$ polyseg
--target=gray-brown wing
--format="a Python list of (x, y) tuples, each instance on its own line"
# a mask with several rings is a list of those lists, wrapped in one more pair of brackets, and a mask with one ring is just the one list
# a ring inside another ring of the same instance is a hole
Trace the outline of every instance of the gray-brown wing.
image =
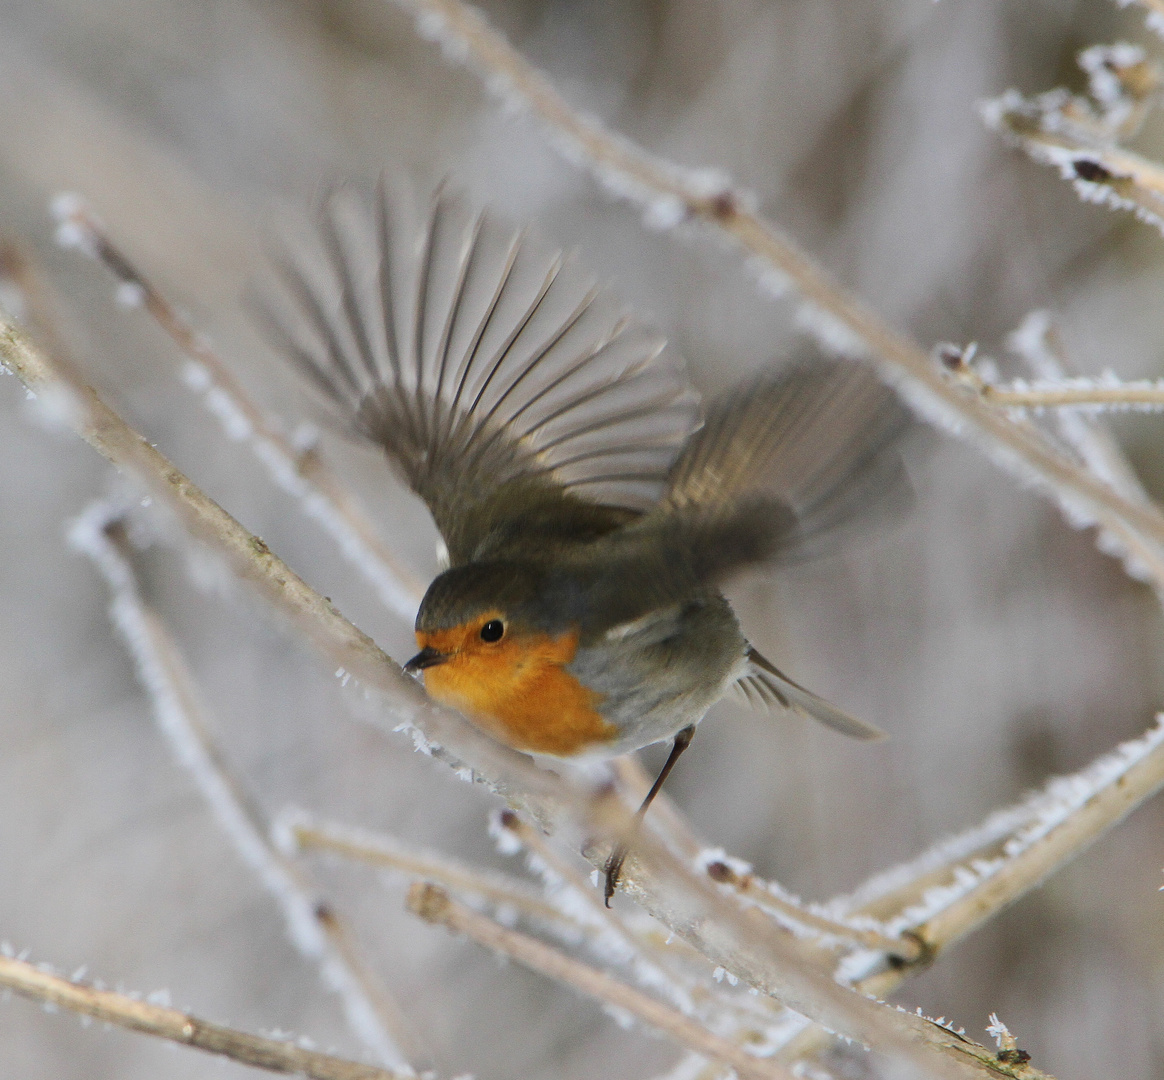
[(911, 495), (897, 445), (908, 417), (893, 395), (865, 369), (856, 365), (822, 362), (795, 366), (751, 383), (711, 406), (706, 422), (688, 441), (671, 472), (665, 494), (654, 509), (575, 553), (564, 552), (558, 562), (563, 609), (572, 610), (568, 599), (575, 596), (576, 619), (586, 638), (721, 585), (749, 566), (790, 561), (818, 553), (863, 514), (904, 502)]
[(333, 407), (345, 428), (382, 446), (407, 483), (426, 501), (456, 563), (468, 559), (481, 540), (475, 521), (497, 526), (504, 500), (484, 514), (467, 514), (509, 484), (543, 489), (541, 497), (643, 510), (657, 501), (678, 451), (698, 424), (699, 405), (681, 364), (658, 335), (632, 320), (570, 260), (550, 252), (444, 190), (435, 195), (426, 222), (414, 230), (402, 224), (401, 204), (381, 186), (373, 199), (353, 188), (340, 189), (327, 200), (316, 236), (306, 238), (278, 260), (282, 287), (262, 304), (271, 335)]
[(909, 416), (891, 391), (865, 366), (852, 362), (822, 360), (795, 365), (747, 384), (711, 405), (704, 426), (694, 435), (675, 464), (657, 514), (681, 514), (709, 520), (730, 519), (741, 507), (768, 501), (786, 509), (771, 519), (784, 522), (782, 535), (763, 546), (776, 561), (791, 561), (819, 553), (851, 523), (873, 509), (900, 508), (911, 495), (898, 447)]
[(590, 566), (561, 565), (568, 584), (561, 593), (584, 597), (578, 620), (585, 634), (594, 635), (722, 584), (750, 565), (785, 562), (818, 554), (856, 520), (888, 505), (899, 508), (911, 495), (899, 451), (899, 440), (908, 419), (905, 411), (869, 371), (855, 364), (821, 362), (792, 367), (751, 383), (713, 405), (703, 427), (690, 439), (670, 474), (666, 493), (656, 508), (578, 555)]

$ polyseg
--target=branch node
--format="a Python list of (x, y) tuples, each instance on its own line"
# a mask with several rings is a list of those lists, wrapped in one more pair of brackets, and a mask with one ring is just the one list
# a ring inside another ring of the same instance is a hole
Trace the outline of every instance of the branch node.
[(406, 905), (411, 912), (428, 922), (438, 924), (446, 922), (451, 905), (451, 900), (447, 892), (438, 886), (428, 882), (418, 881), (411, 886), (407, 894)]

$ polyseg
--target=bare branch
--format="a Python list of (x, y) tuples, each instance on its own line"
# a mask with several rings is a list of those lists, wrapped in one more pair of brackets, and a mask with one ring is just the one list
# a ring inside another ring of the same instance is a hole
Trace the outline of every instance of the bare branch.
[(682, 1013), (601, 972), (565, 955), (542, 942), (509, 929), (457, 903), (435, 885), (418, 882), (410, 890), (408, 900), (409, 909), (427, 921), (442, 925), (547, 976), (572, 987), (608, 1006), (625, 1012), (691, 1050), (729, 1065), (741, 1076), (758, 1080), (791, 1080), (792, 1074), (777, 1064), (755, 1057), (733, 1043), (719, 1037)]
[(1080, 377), (1059, 380), (1017, 381), (1009, 385), (986, 384), (982, 391), (983, 400), (1002, 408), (1039, 412), (1052, 408), (1084, 409), (1090, 412), (1135, 411), (1155, 412), (1164, 410), (1164, 380), (1142, 380), (1125, 382), (1111, 376), (1099, 380)]
[(348, 929), (331, 904), (321, 898), (298, 866), (272, 844), (262, 810), (239, 776), (232, 770), (210, 731), (192, 675), (175, 641), (139, 592), (124, 526), (124, 507), (100, 502), (91, 505), (74, 525), (69, 539), (98, 567), (112, 592), (111, 617), (133, 657), (140, 681), (150, 697), (158, 727), (169, 742), (176, 761), (186, 769), (237, 850), (283, 909), (290, 938), (303, 955), (318, 962), (325, 984), (339, 993), (350, 1027), (385, 1064), (408, 1071), (426, 1065), (427, 1057), (399, 1006), (358, 955)]
[[(289, 569), (260, 539), (251, 535), (109, 409), (88, 386), (68, 379), (10, 323), (0, 322), (0, 360), (35, 394), (58, 395), (68, 407), (67, 418), (77, 432), (175, 512), (188, 531), (224, 557), (233, 570), (307, 637), (324, 655), (382, 695), (385, 708), (415, 732), (423, 747), (435, 753), (432, 742), (439, 741), (445, 761), (482, 776), (512, 799), (528, 806), (535, 817), (548, 819), (568, 805), (583, 828), (606, 838), (630, 834), (633, 819), (629, 809), (614, 799), (598, 797), (536, 768), (526, 759), (492, 741), (457, 714), (436, 705), (375, 644)], [(635, 841), (638, 871), (624, 874), (624, 887), (652, 913), (716, 964), (834, 1030), (887, 1053), (915, 1059), (940, 1077), (964, 1075), (965, 1058), (945, 1058), (950, 1043), (917, 1018), (892, 1011), (849, 991), (818, 971), (802, 951), (763, 920), (756, 922), (645, 832)]]
[(414, 877), (421, 876), (439, 883), (455, 892), (478, 897), (498, 907), (510, 908), (541, 922), (554, 923), (571, 920), (557, 907), (547, 902), (536, 889), (520, 879), (482, 868), (473, 867), (443, 855), (419, 850), (403, 844), (397, 838), (320, 820), (300, 810), (286, 810), (275, 819), (273, 831), (281, 847), (311, 852), (325, 852)]
[[(1070, 410), (1061, 410), (1055, 415), (1060, 435), (1077, 453), (1093, 474), (1120, 492), (1131, 501), (1149, 502), (1149, 496), (1108, 427), (1098, 418)], [(1043, 379), (1064, 379), (1078, 374), (1066, 353), (1061, 337), (1048, 312), (1039, 310), (1029, 313), (1017, 329), (1008, 336), (1007, 346), (1026, 362), (1037, 377)]]
[(97, 258), (117, 277), (121, 291), (138, 300), (189, 360), (183, 372), (183, 380), (221, 424), (228, 437), (248, 443), (277, 486), (297, 499), (305, 512), (326, 530), (350, 562), (368, 579), (387, 608), (411, 623), (424, 590), (420, 583), (381, 540), (374, 526), (314, 447), (301, 448), (284, 434), (282, 426), (251, 400), (244, 387), (214, 349), (116, 246), (97, 217), (75, 196), (59, 196), (54, 201), (62, 241)]
[[(1164, 717), (1143, 736), (1103, 756), (1077, 774), (1052, 780), (1044, 789), (1015, 808), (998, 812), (970, 833), (937, 846), (935, 853), (957, 853), (940, 868), (925, 856), (899, 870), (877, 876), (888, 883), (904, 870), (904, 887), (915, 872), (927, 886), (922, 896), (887, 923), (893, 929), (915, 935), (923, 950), (920, 964), (887, 967), (875, 954), (866, 957), (866, 974), (852, 970), (856, 989), (878, 997), (887, 996), (912, 974), (927, 967), (944, 951), (1036, 887), (1164, 787)], [(781, 1057), (794, 1060), (818, 1050), (829, 1037), (817, 1026), (791, 1040)], [(915, 888), (899, 888), (896, 894), (880, 889), (858, 889), (856, 911), (881, 910), (887, 895), (917, 896)], [(1036, 1075), (1027, 1065), (1019, 1062), (1026, 1071), (1017, 1074), (1025, 1078)], [(983, 853), (968, 862), (963, 861), (974, 852)]]
[[(780, 924), (805, 937), (810, 937), (826, 947), (851, 946), (878, 951), (906, 961), (913, 961), (919, 957), (920, 949), (917, 941), (893, 936), (882, 927), (874, 925), (863, 926), (844, 922), (820, 913), (789, 894), (780, 886), (756, 877), (748, 867), (738, 865), (736, 860), (715, 857), (706, 863), (706, 871), (713, 881), (732, 889), (741, 897), (774, 916)], [(865, 918), (872, 925), (873, 920)]]
[(274, 1072), (300, 1075), (317, 1080), (402, 1080), (408, 1075), (301, 1048), (291, 1043), (267, 1038), (216, 1024), (183, 1012), (53, 975), (30, 963), (0, 955), (0, 984), (19, 995), (131, 1030), (158, 1037)]
[(487, 88), (509, 104), (528, 111), (545, 126), (552, 142), (566, 157), (588, 169), (607, 189), (644, 207), (648, 224), (665, 229), (692, 222), (704, 223), (732, 240), (749, 256), (763, 290), (770, 294), (795, 289), (806, 303), (804, 324), (830, 349), (876, 360), (907, 400), (929, 420), (978, 443), (997, 464), (1056, 497), (1074, 524), (1098, 523), (1134, 551), (1164, 583), (1164, 562), (1147, 545), (1164, 545), (1164, 517), (1157, 508), (1129, 502), (1055, 449), (1037, 430), (1022, 427), (946, 380), (923, 348), (894, 330), (854, 296), (844, 291), (782, 232), (751, 209), (758, 201), (749, 193), (735, 189), (721, 172), (684, 169), (654, 156), (570, 107), (548, 80), (483, 19), (476, 10), (458, 0), (392, 0), (416, 16), (419, 32), (440, 42), (448, 59), (469, 64), (483, 75)]

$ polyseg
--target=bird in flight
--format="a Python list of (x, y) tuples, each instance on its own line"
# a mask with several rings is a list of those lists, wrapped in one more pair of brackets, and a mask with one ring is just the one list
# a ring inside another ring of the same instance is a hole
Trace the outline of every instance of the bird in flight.
[[(796, 363), (756, 376), (704, 408), (679, 359), (655, 332), (630, 316), (576, 264), (445, 189), (438, 190), (419, 229), (404, 226), (401, 205), (382, 182), (373, 195), (348, 186), (330, 194), (311, 238), (277, 258), (280, 287), (263, 306), (270, 335), (320, 393), (342, 429), (382, 447), (395, 471), (428, 505), (443, 540), (449, 566), (428, 587), (415, 621), (419, 651), (404, 667), (423, 674), (427, 692), (515, 750), (559, 758), (620, 755), (671, 739), (671, 754), (639, 811), (641, 818), (713, 702), (733, 690), (760, 708), (792, 709), (861, 740), (882, 734), (794, 682), (749, 643), (720, 587), (748, 566), (793, 562), (826, 550), (869, 507), (909, 492), (898, 447), (907, 416), (893, 394), (861, 364), (843, 361)], [(620, 844), (606, 865), (606, 901), (615, 890), (627, 848)]]

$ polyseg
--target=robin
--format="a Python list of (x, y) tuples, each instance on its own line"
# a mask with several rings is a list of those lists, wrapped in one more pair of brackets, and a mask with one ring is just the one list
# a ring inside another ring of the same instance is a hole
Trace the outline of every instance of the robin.
[[(344, 429), (381, 446), (399, 475), (427, 504), (443, 539), (449, 566), (429, 585), (414, 622), (419, 650), (404, 670), (422, 672), (427, 692), (515, 750), (558, 758), (619, 755), (672, 739), (669, 758), (639, 811), (641, 818), (712, 704), (733, 689), (759, 707), (795, 710), (859, 740), (882, 734), (794, 682), (749, 643), (720, 587), (746, 567), (800, 560), (827, 547), (870, 505), (907, 490), (898, 446), (906, 415), (893, 396), (864, 366), (848, 362), (799, 363), (755, 378), (702, 410), (681, 362), (655, 333), (628, 317), (567, 258), (554, 254), (441, 189), (415, 242), (399, 222), (399, 204), (381, 185), (373, 200), (345, 188), (329, 197), (315, 240), (279, 258), (282, 300), (264, 307), (277, 343), (321, 392)], [(605, 892), (610, 902), (625, 854), (623, 846), (607, 862)]]

